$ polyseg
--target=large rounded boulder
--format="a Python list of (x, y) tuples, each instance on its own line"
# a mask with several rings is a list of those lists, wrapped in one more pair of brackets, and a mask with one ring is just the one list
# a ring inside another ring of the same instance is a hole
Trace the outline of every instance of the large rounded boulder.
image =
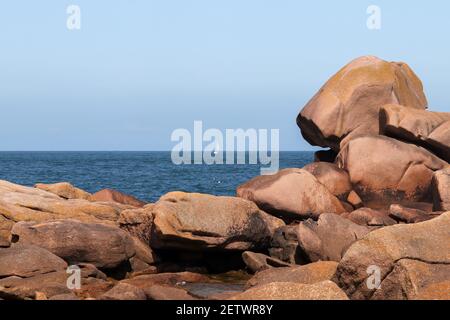
[(266, 248), (276, 228), (284, 225), (283, 221), (262, 211), (253, 203), (247, 200), (234, 197), (216, 196), (196, 193), (170, 192), (159, 199), (152, 209), (153, 219), (152, 247), (160, 249), (217, 250), (247, 250), (255, 248)]
[(373, 207), (389, 207), (390, 204), (405, 201), (422, 202), (431, 202), (431, 193), (430, 186), (434, 171), (447, 167), (447, 163), (423, 148), (415, 145), (406, 143), (384, 136), (363, 136), (350, 141), (341, 151), (336, 160), (339, 166), (348, 172), (354, 189), (361, 198), (366, 206)]
[[(255, 202), (261, 209), (272, 214), (288, 219), (303, 219), (312, 217), (316, 218), (323, 213), (342, 213), (346, 211), (337, 197), (330, 192), (313, 174), (306, 170), (302, 169), (290, 168), (292, 169), (284, 169), (273, 175), (258, 176), (238, 187), (237, 192), (238, 196)], [(323, 181), (327, 180), (324, 176)]]
[(422, 83), (406, 63), (388, 62), (372, 56), (365, 56), (352, 61), (331, 78), (308, 103), (297, 117), (297, 122), (303, 136), (310, 144), (330, 148), (337, 152), (341, 149), (341, 145), (360, 135), (379, 133), (379, 110), (382, 105), (393, 103), (398, 103), (416, 109), (426, 109), (427, 101), (423, 91)]

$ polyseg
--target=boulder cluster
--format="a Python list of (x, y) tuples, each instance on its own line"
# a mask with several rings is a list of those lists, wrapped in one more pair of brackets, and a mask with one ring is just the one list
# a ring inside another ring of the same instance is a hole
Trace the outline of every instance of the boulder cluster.
[[(87, 299), (117, 300), (272, 299), (337, 299), (450, 299), (450, 113), (429, 112), (421, 81), (406, 63), (390, 62), (369, 56), (356, 59), (344, 67), (326, 83), (298, 115), (297, 122), (303, 136), (311, 145), (329, 148), (315, 153), (315, 162), (304, 167), (284, 169), (273, 175), (259, 176), (237, 187), (236, 197), (172, 191), (150, 205), (112, 189), (90, 194), (67, 183), (39, 184), (33, 188), (0, 181), (0, 299), (72, 300)], [(79, 285), (72, 281), (78, 275)]]

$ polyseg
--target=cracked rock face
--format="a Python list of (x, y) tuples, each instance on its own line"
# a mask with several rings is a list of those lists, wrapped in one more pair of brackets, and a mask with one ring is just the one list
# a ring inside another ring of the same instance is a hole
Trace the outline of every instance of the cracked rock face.
[(380, 111), (380, 132), (386, 135), (399, 139), (411, 142), (415, 144), (424, 146), (427, 149), (448, 162), (450, 162), (450, 113), (446, 112), (433, 112), (409, 108), (404, 106), (391, 104), (383, 106)]
[(435, 171), (445, 168), (448, 164), (422, 147), (406, 143), (384, 136), (366, 136), (357, 138), (349, 142), (339, 154), (336, 161), (340, 167), (348, 171), (354, 189), (361, 198), (366, 206), (374, 208), (388, 207), (393, 203), (400, 203), (404, 201), (431, 202), (431, 180)]
[[(352, 299), (405, 299), (420, 295), (421, 290), (433, 285), (437, 285), (450, 280), (449, 266), (450, 262), (450, 212), (446, 212), (439, 217), (428, 221), (414, 224), (403, 224), (386, 227), (373, 231), (360, 240), (356, 242), (349, 248), (339, 264), (335, 275), (334, 280), (347, 294)], [(380, 289), (376, 290), (373, 286), (368, 285), (373, 279), (374, 273), (367, 268), (375, 266), (380, 272)]]
[(41, 222), (59, 219), (74, 219), (87, 222), (94, 222), (114, 225), (121, 211), (130, 207), (115, 203), (96, 203), (81, 199), (68, 199), (62, 198), (55, 194), (44, 190), (19, 185), (5, 181), (0, 180), (0, 214), (9, 220), (17, 222), (22, 221), (28, 221)]
[(379, 121), (378, 117), (380, 107), (387, 104), (401, 104), (414, 109), (426, 109), (427, 102), (421, 81), (405, 63), (387, 62), (372, 56), (365, 56), (352, 61), (331, 78), (327, 82), (302, 110), (297, 118), (297, 123), (303, 136), (310, 144), (323, 147), (329, 147), (337, 153), (349, 141), (360, 135), (379, 134)]
[(153, 219), (152, 247), (160, 249), (219, 250), (243, 250), (267, 248), (275, 229), (284, 225), (283, 221), (260, 210), (254, 203), (244, 199), (233, 197), (222, 197), (196, 193), (170, 192), (162, 197), (152, 208)]

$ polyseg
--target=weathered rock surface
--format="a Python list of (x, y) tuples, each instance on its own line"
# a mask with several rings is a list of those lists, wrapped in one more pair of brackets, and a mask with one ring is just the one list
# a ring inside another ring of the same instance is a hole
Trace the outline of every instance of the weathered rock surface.
[[(347, 294), (351, 299), (367, 299), (386, 296), (398, 297), (406, 288), (420, 280), (424, 285), (428, 283), (441, 282), (443, 278), (450, 277), (448, 270), (450, 263), (450, 211), (432, 220), (414, 224), (400, 224), (383, 228), (373, 231), (360, 240), (356, 242), (349, 248), (339, 264), (334, 280)], [(367, 273), (370, 266), (377, 266), (380, 271), (381, 287), (384, 291), (375, 295), (375, 288), (367, 285), (367, 280), (372, 275)], [(429, 266), (424, 267), (414, 262), (421, 262)], [(414, 274), (420, 274), (416, 280), (412, 279)], [(404, 292), (414, 292), (414, 291), (410, 288)], [(411, 263), (402, 260), (413, 260)], [(410, 293), (405, 293), (407, 298)]]
[(349, 176), (347, 172), (339, 168), (336, 164), (324, 162), (314, 162), (302, 168), (315, 176), (318, 181), (322, 184), (335, 196), (344, 201), (352, 190), (352, 187)]
[(248, 288), (275, 282), (292, 282), (306, 284), (312, 284), (327, 280), (331, 280), (336, 270), (338, 263), (333, 261), (320, 261), (301, 266), (296, 266), (277, 268), (273, 268), (261, 271), (257, 273), (247, 282), (246, 287)]
[(0, 247), (9, 247), (11, 242), (11, 230), (14, 224), (14, 222), (7, 219), (0, 215)]
[(146, 205), (146, 203), (142, 201), (141, 201), (134, 197), (115, 190), (109, 189), (105, 189), (95, 193), (91, 196), (91, 200), (93, 201), (106, 202), (114, 202), (135, 207), (142, 207)]
[(433, 208), (437, 211), (446, 211), (450, 210), (450, 165), (444, 169), (435, 172), (432, 181)]
[(74, 220), (61, 220), (36, 224), (28, 222), (20, 222), (14, 225), (12, 232), (13, 236), (19, 244), (34, 245), (44, 248), (71, 264), (90, 263), (99, 268), (115, 268), (135, 255), (135, 247), (132, 237), (124, 231), (116, 227), (99, 224), (85, 223)]
[(317, 222), (310, 219), (299, 224), (297, 230), (297, 238), (299, 246), (306, 258), (311, 262), (315, 262), (320, 260), (327, 261), (335, 261), (339, 262), (346, 251), (351, 244), (364, 236), (371, 230), (367, 227), (358, 225), (336, 214), (322, 214), (319, 218)]
[(138, 238), (146, 244), (150, 244), (151, 235), (151, 231), (153, 223), (153, 216), (152, 212), (154, 204), (149, 204), (142, 208), (123, 210), (120, 214), (118, 221), (120, 228), (127, 231), (131, 234)]
[[(426, 292), (431, 292), (430, 287), (433, 286), (438, 285), (446, 281), (450, 281), (450, 264), (432, 264), (412, 259), (405, 258), (398, 261), (397, 262), (392, 270), (383, 280), (382, 284), (379, 289), (375, 291), (371, 298), (375, 300), (412, 300), (421, 295), (423, 291)], [(447, 291), (447, 297), (449, 297), (450, 293)]]
[(430, 202), (431, 198), (430, 184), (434, 172), (447, 166), (448, 164), (423, 148), (387, 137), (381, 136), (367, 136), (357, 138), (349, 142), (341, 151), (336, 160), (339, 166), (349, 172), (350, 178), (354, 188), (367, 207), (387, 207), (392, 203), (399, 203), (403, 201)]
[(297, 123), (301, 130), (303, 136), (310, 144), (325, 147), (329, 147), (338, 152), (347, 142), (360, 135), (379, 134), (379, 110), (381, 106), (392, 103), (398, 103), (414, 109), (426, 109), (427, 101), (423, 91), (422, 83), (406, 63), (388, 62), (372, 56), (365, 56), (352, 61), (331, 78), (327, 82), (303, 109), (297, 117)]
[(348, 300), (348, 298), (342, 290), (334, 283), (330, 281), (323, 281), (315, 284), (303, 284), (291, 282), (274, 282), (251, 288), (244, 292), (231, 297), (230, 300)]
[(81, 189), (75, 187), (69, 183), (65, 182), (49, 184), (44, 184), (40, 183), (35, 185), (35, 189), (36, 188), (55, 194), (62, 198), (67, 199), (79, 199), (90, 200), (91, 194)]
[(392, 225), (397, 223), (397, 221), (390, 217), (388, 212), (384, 210), (376, 210), (363, 207), (365, 208), (360, 208), (356, 210), (349, 213), (345, 213), (341, 216), (359, 225), (366, 226), (385, 226)]
[(145, 289), (145, 293), (148, 299), (153, 300), (197, 300), (185, 290), (181, 288), (172, 286), (160, 285), (155, 285)]
[(270, 256), (285, 262), (292, 264), (305, 264), (309, 262), (309, 261), (304, 255), (299, 246), (297, 236), (297, 232), (298, 224), (292, 224), (281, 227), (276, 230), (271, 242), (271, 248), (269, 248)]
[(305, 170), (292, 168), (281, 170), (276, 174), (272, 175), (259, 176), (241, 185), (237, 189), (237, 195), (254, 202), (263, 210), (270, 213), (284, 218), (293, 219), (302, 219), (312, 217), (316, 218), (323, 213), (340, 213), (345, 212), (344, 208), (337, 197), (336, 197), (315, 177), (309, 172)]
[(119, 283), (108, 291), (103, 294), (100, 298), (100, 300), (147, 300), (147, 296), (143, 290), (134, 286), (124, 283)]
[(106, 280), (106, 276), (98, 270), (93, 265), (80, 265), (81, 289), (76, 289), (72, 290), (68, 288), (69, 276), (65, 270), (61, 271), (55, 271), (36, 275), (26, 278), (22, 278), (15, 276), (8, 277), (0, 280), (0, 297), (4, 297), (7, 299), (36, 299), (39, 294), (53, 300), (54, 297), (65, 295), (75, 295), (85, 298), (92, 297), (96, 297), (109, 289), (112, 285)]
[(55, 271), (66, 270), (67, 266), (66, 262), (57, 256), (45, 249), (31, 245), (20, 245), (16, 244), (8, 248), (0, 248), (0, 279), (8, 277), (15, 276), (23, 278), (35, 276), (36, 275), (49, 273)]
[(380, 131), (384, 134), (399, 139), (411, 142), (424, 147), (448, 162), (450, 162), (450, 112), (432, 112), (424, 110), (414, 109), (399, 105), (390, 104), (382, 107), (380, 111)]
[(282, 221), (263, 212), (252, 202), (240, 198), (230, 197), (221, 197), (203, 194), (176, 192), (172, 192), (163, 196), (154, 206), (152, 211), (154, 215), (152, 241), (152, 247), (170, 249), (168, 248), (199, 250), (213, 249), (218, 250), (248, 250), (254, 248), (263, 248), (267, 247), (276, 228), (285, 225)]
[(272, 268), (289, 267), (290, 264), (264, 254), (246, 251), (242, 255), (243, 260), (249, 270), (254, 273), (264, 270)]
[(21, 221), (29, 221), (40, 222), (59, 219), (65, 219), (69, 218), (87, 222), (96, 222), (114, 225), (121, 211), (130, 207), (118, 204), (110, 203), (94, 203), (86, 200), (76, 199), (72, 199), (66, 200), (54, 194), (40, 189), (22, 186), (5, 181), (0, 181), (0, 214), (8, 219), (16, 222)]
[(422, 222), (437, 217), (437, 215), (418, 209), (405, 207), (397, 204), (390, 205), (389, 214), (390, 216), (398, 221), (406, 223), (413, 223)]

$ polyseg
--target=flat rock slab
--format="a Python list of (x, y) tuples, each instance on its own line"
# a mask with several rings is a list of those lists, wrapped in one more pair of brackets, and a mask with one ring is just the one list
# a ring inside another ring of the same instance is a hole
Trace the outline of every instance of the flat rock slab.
[(348, 298), (344, 292), (334, 283), (328, 280), (313, 284), (303, 284), (291, 282), (274, 282), (254, 287), (240, 294), (233, 296), (228, 300), (348, 300)]

